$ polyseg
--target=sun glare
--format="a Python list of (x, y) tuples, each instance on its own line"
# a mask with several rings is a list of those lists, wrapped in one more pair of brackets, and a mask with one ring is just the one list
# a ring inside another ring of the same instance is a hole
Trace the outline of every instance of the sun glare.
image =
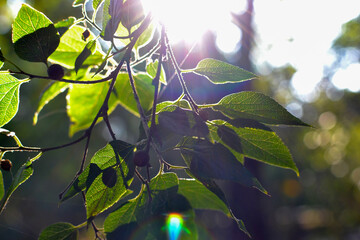
[(212, 30), (222, 38), (217, 40), (219, 48), (227, 52), (234, 50), (240, 38), (240, 32), (231, 21), (231, 12), (237, 13), (242, 11), (245, 6), (245, 0), (224, 0), (220, 4), (218, 0), (143, 0), (143, 3), (145, 11), (151, 11), (157, 20), (166, 26), (169, 37), (172, 42), (184, 41), (188, 43), (193, 43), (201, 39), (205, 32)]

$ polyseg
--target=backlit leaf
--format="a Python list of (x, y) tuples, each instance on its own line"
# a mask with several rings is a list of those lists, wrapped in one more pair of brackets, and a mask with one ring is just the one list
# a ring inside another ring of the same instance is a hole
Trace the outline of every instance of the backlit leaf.
[(60, 38), (58, 33), (52, 22), (42, 13), (38, 11), (26, 4), (23, 4), (16, 17), (13, 24), (12, 39), (14, 46), (15, 51), (19, 57), (25, 60), (33, 62), (47, 62), (47, 59), (56, 49), (58, 47)]
[[(94, 180), (100, 175), (103, 171), (111, 166), (106, 159), (101, 158), (102, 154), (101, 149), (91, 158), (91, 163), (87, 166), (82, 174), (78, 177), (70, 188), (61, 199), (61, 203), (71, 198), (76, 195), (80, 192), (85, 190), (89, 188)], [(131, 158), (131, 156), (135, 146), (131, 144), (118, 140), (117, 141), (111, 142), (110, 146), (111, 144), (119, 156), (120, 154), (119, 160), (120, 162), (120, 157), (123, 159)], [(133, 172), (131, 164), (129, 164), (129, 167)], [(109, 162), (112, 163), (114, 162)]]
[[(226, 135), (229, 139), (233, 138), (238, 140), (238, 144), (240, 144), (242, 152), (245, 156), (274, 166), (291, 169), (299, 176), (299, 172), (286, 145), (282, 141), (276, 134), (275, 132), (252, 128), (237, 128), (225, 123), (221, 121), (213, 121), (220, 125), (219, 128), (223, 135)], [(225, 143), (233, 148), (230, 143)]]
[[(118, 74), (116, 83), (115, 88), (119, 102), (123, 107), (136, 116), (140, 116), (139, 115), (136, 102), (133, 96), (133, 92), (130, 84), (128, 74)], [(145, 112), (151, 108), (153, 100), (154, 91), (154, 87), (152, 84), (152, 80), (150, 76), (145, 74), (138, 74), (133, 76), (135, 81), (135, 86), (137, 90), (140, 100), (141, 105)]]
[(221, 211), (225, 214), (230, 217), (230, 213), (228, 208), (226, 204), (215, 194), (209, 190), (202, 184), (194, 179), (179, 179), (179, 188), (178, 193), (186, 197), (189, 201), (193, 208), (200, 209), (208, 209)]
[(309, 126), (300, 120), (292, 115), (284, 108), (273, 99), (261, 93), (255, 92), (240, 92), (238, 93), (230, 94), (221, 99), (218, 103), (213, 106), (214, 109), (220, 111), (231, 118), (244, 118), (256, 120), (263, 123), (274, 124), (296, 125)]
[[(88, 219), (95, 216), (110, 207), (122, 198), (131, 192), (128, 188), (133, 179), (134, 169), (134, 165), (132, 159), (132, 155), (134, 148), (134, 146), (125, 143), (121, 141), (113, 141), (104, 148), (98, 151), (94, 156), (91, 161), (92, 164), (96, 164), (102, 171), (93, 181), (87, 190), (85, 195), (87, 206), (86, 204), (87, 217)], [(117, 175), (116, 182), (113, 186), (105, 185), (103, 179), (103, 175), (110, 167), (115, 170)]]
[(204, 76), (213, 83), (216, 84), (232, 83), (241, 82), (257, 78), (256, 75), (241, 68), (235, 66), (215, 59), (208, 58), (200, 61), (196, 67), (196, 68), (192, 70), (188, 70)]
[(76, 227), (69, 223), (64, 222), (60, 222), (51, 225), (45, 228), (40, 234), (38, 239), (41, 240), (74, 240), (78, 239), (78, 231)]
[[(67, 112), (71, 122), (69, 133), (70, 136), (79, 131), (88, 128), (91, 124), (95, 117), (97, 113), (100, 109), (103, 103), (109, 88), (109, 82), (103, 82), (96, 84), (75, 84), (71, 85), (68, 93), (67, 102)], [(115, 109), (116, 105), (116, 98), (112, 93), (109, 100), (108, 108), (109, 107), (108, 113), (111, 113)], [(97, 76), (93, 79), (98, 79), (101, 77)]]
[(29, 161), (25, 163), (24, 163), (17, 171), (14, 177), (10, 186), (7, 190), (5, 196), (1, 202), (0, 209), (0, 214), (4, 208), (5, 207), (8, 200), (14, 191), (23, 183), (33, 174), (33, 168), (32, 163), (33, 162)]
[(36, 124), (38, 120), (38, 116), (40, 112), (46, 104), (47, 104), (58, 95), (66, 90), (69, 86), (69, 84), (64, 82), (53, 82), (43, 93), (41, 96), (38, 106), (33, 118), (33, 122), (34, 126)]
[(97, 10), (99, 6), (102, 1), (103, 0), (93, 0), (93, 9), (96, 11)]
[[(158, 60), (154, 61), (156, 62), (149, 62), (146, 67), (146, 70), (149, 75), (153, 78), (155, 78), (157, 72), (158, 64)], [(161, 68), (161, 72), (160, 76), (159, 81), (165, 85), (167, 85), (165, 72), (162, 66)]]
[(29, 80), (19, 80), (11, 75), (7, 72), (0, 72), (0, 127), (4, 125), (10, 121), (16, 114), (18, 110), (19, 100), (19, 89), (21, 84), (28, 81)]
[[(150, 23), (150, 24), (146, 29), (140, 36), (136, 42), (134, 46), (135, 52), (136, 50), (136, 55), (139, 56), (139, 52), (138, 54), (139, 49), (147, 45), (152, 39), (154, 35), (155, 31), (155, 25)], [(166, 84), (165, 82), (164, 84)]]
[[(76, 59), (79, 55), (84, 49), (87, 43), (82, 40), (82, 35), (86, 28), (76, 25), (75, 25), (65, 32), (60, 39), (60, 43), (58, 47), (54, 53), (49, 57), (49, 61), (59, 64), (69, 69), (74, 68)], [(103, 58), (104, 54), (100, 48), (100, 47), (97, 43), (95, 53), (88, 57), (83, 64), (86, 65), (96, 65), (101, 63)], [(95, 40), (94, 34), (90, 32), (90, 36), (86, 39), (89, 41)]]

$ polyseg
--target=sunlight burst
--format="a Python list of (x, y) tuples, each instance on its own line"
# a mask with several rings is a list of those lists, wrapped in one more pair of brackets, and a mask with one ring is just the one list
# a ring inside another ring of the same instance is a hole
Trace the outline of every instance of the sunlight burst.
[(245, 7), (245, 1), (233, 0), (225, 0), (220, 3), (216, 0), (175, 0), (171, 1), (167, 0), (143, 0), (143, 3), (145, 11), (151, 11), (156, 19), (167, 27), (167, 30), (169, 37), (174, 42), (184, 41), (188, 43), (193, 43), (201, 39), (204, 34), (205, 33), (210, 30), (215, 32), (215, 33), (222, 38), (217, 40), (219, 48), (227, 52), (234, 50), (240, 39), (240, 31), (231, 21), (231, 12), (237, 13), (242, 11)]

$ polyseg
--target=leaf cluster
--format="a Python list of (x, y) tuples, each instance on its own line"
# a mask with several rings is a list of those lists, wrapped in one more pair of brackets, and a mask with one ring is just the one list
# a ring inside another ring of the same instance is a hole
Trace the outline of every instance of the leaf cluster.
[[(38, 116), (43, 108), (62, 92), (66, 91), (66, 110), (70, 120), (69, 135), (82, 131), (83, 135), (69, 143), (53, 147), (41, 148), (24, 146), (13, 132), (1, 128), (1, 133), (15, 140), (16, 147), (1, 147), (1, 160), (6, 153), (17, 151), (35, 152), (39, 153), (18, 169), (11, 183), (4, 183), (0, 174), (0, 195), (3, 209), (14, 190), (33, 174), (33, 162), (46, 152), (68, 147), (84, 140), (86, 144), (80, 170), (59, 197), (61, 203), (79, 194), (83, 196), (86, 213), (86, 221), (76, 226), (69, 223), (55, 223), (43, 230), (38, 239), (78, 239), (78, 229), (90, 225), (94, 228), (97, 239), (101, 237), (100, 231), (92, 220), (106, 211), (107, 215), (104, 224), (104, 233), (107, 239), (126, 239), (136, 231), (140, 239), (164, 239), (170, 230), (165, 225), (171, 213), (180, 214), (185, 220), (181, 233), (182, 239), (197, 239), (194, 209), (207, 209), (220, 211), (235, 221), (241, 230), (248, 234), (243, 221), (234, 216), (224, 194), (216, 181), (233, 181), (268, 194), (266, 190), (244, 165), (244, 157), (275, 166), (292, 170), (298, 175), (298, 170), (287, 147), (272, 129), (270, 125), (284, 125), (307, 126), (270, 97), (258, 92), (239, 92), (224, 96), (218, 103), (196, 104), (188, 90), (184, 78), (191, 77), (191, 73), (201, 75), (214, 84), (229, 84), (257, 79), (256, 75), (236, 66), (210, 58), (202, 59), (194, 69), (180, 69), (163, 25), (156, 23), (150, 13), (146, 14), (139, 0), (92, 0), (93, 16), (88, 15), (88, 1), (75, 0), (73, 6), (82, 8), (83, 18), (77, 19), (71, 17), (54, 24), (44, 14), (24, 3), (13, 23), (12, 36), (15, 51), (20, 58), (32, 62), (41, 62), (48, 66), (48, 76), (41, 76), (26, 72), (6, 58), (0, 51), (0, 68), (6, 60), (18, 70), (0, 71), (0, 128), (8, 123), (18, 111), (19, 99), (19, 89), (22, 83), (44, 79), (52, 82), (41, 96), (34, 118), (34, 124), (38, 123)], [(137, 143), (127, 143), (116, 138), (108, 117), (120, 105), (140, 119), (140, 133)], [(92, 132), (96, 124), (103, 120), (113, 140), (95, 153), (89, 164), (85, 164)], [(182, 93), (176, 101), (158, 101), (160, 90), (167, 88), (166, 66), (176, 74), (182, 88)], [(175, 166), (172, 161), (166, 159), (166, 152), (180, 152), (183, 160), (183, 166)], [(133, 179), (138, 178), (142, 184), (140, 192), (134, 192)], [(179, 178), (174, 170), (186, 172), (187, 178)], [(138, 50), (145, 46), (150, 50), (141, 56)], [(149, 172), (155, 160), (159, 162), (159, 168)], [(144, 161), (134, 160), (134, 155), (148, 157)], [(102, 16), (102, 25), (98, 25), (98, 15)], [(153, 153), (149, 162), (148, 156), (150, 149)], [(137, 66), (145, 61), (145, 68)], [(146, 224), (146, 231), (138, 230)], [(176, 142), (166, 140), (172, 136)], [(141, 174), (141, 168), (145, 169), (146, 174)]]

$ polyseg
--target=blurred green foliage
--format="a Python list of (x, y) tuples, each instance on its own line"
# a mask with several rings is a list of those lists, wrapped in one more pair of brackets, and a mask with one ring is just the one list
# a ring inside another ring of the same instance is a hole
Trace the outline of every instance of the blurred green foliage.
[[(281, 137), (288, 143), (300, 171), (300, 178), (296, 179), (286, 173), (270, 168), (262, 169), (263, 173), (272, 183), (268, 190), (273, 197), (269, 200), (262, 200), (267, 212), (268, 222), (271, 226), (271, 239), (360, 239), (360, 233), (360, 128), (360, 94), (337, 89), (331, 84), (331, 76), (323, 80), (317, 90), (318, 96), (314, 102), (302, 102), (291, 89), (290, 81), (296, 69), (289, 65), (271, 71), (269, 75), (263, 77), (267, 81), (257, 82), (255, 88), (267, 93), (293, 113), (315, 127), (311, 129), (278, 129)], [(333, 49), (338, 53), (339, 61), (345, 58), (343, 51), (360, 51), (360, 16), (343, 25), (343, 32), (334, 42)], [(354, 76), (355, 82), (360, 76)], [(336, 64), (332, 71), (336, 71)]]

